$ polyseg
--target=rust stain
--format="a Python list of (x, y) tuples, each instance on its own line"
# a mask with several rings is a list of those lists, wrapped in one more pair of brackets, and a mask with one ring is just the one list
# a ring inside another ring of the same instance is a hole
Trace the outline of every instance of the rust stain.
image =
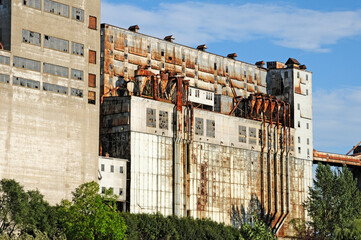
[(247, 91), (250, 92), (255, 92), (255, 90), (253, 86), (248, 84), (247, 85)]
[(298, 85), (295, 86), (295, 93), (302, 94), (301, 85), (299, 81)]
[(200, 165), (200, 175), (201, 173), (200, 186), (198, 187), (197, 202), (197, 211), (206, 211), (206, 207), (208, 202), (208, 179), (207, 175), (208, 167), (208, 163), (205, 163)]

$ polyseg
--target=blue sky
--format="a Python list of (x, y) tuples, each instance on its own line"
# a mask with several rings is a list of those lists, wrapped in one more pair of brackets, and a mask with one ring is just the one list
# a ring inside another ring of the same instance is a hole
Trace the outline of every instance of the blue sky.
[(314, 129), (314, 148), (318, 150), (339, 153), (345, 153), (361, 140), (361, 37), (361, 1), (357, 0), (316, 0), (264, 1), (260, 0), (246, 1), (234, 1), (230, 0), (218, 1), (211, 0), (205, 1), (150, 1), (140, 0), (126, 1), (102, 0), (102, 22), (125, 28), (136, 24), (140, 26), (140, 32), (161, 38), (167, 35), (174, 35), (175, 42), (193, 47), (203, 44), (207, 44), (207, 51), (225, 56), (230, 53), (236, 52), (239, 60), (251, 63), (262, 60), (267, 61), (279, 61), (284, 62), (290, 57), (296, 58), (299, 62), (306, 65), (309, 71), (313, 72), (313, 107)]

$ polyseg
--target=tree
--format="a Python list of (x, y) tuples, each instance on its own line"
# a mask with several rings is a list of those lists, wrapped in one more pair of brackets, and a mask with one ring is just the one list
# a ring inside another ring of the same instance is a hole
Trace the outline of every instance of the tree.
[(108, 189), (104, 195), (99, 195), (99, 185), (95, 182), (91, 182), (80, 185), (73, 193), (72, 201), (63, 200), (61, 204), (57, 207), (58, 220), (68, 239), (125, 239), (126, 226), (123, 219), (120, 214), (116, 209), (116, 196)]
[(347, 233), (355, 224), (360, 223), (359, 221), (353, 222), (357, 219), (361, 219), (361, 194), (357, 187), (357, 182), (353, 177), (351, 172), (344, 166), (341, 171), (332, 171), (329, 165), (323, 165), (319, 164), (316, 173), (316, 178), (314, 181), (314, 188), (309, 189), (310, 193), (304, 205), (312, 219), (311, 225), (316, 236), (325, 239), (335, 238), (337, 232), (339, 239), (350, 239), (346, 236), (342, 236), (343, 233)]
[(56, 233), (55, 214), (53, 209), (43, 198), (39, 191), (28, 191), (26, 192), (20, 184), (14, 180), (2, 179), (0, 182), (0, 234), (6, 235), (11, 238), (21, 235), (26, 235), (35, 236), (37, 231), (37, 233), (42, 232), (46, 235), (52, 236)]
[(240, 228), (240, 232), (241, 232), (240, 236), (240, 240), (272, 240), (276, 239), (275, 235), (272, 233), (271, 229), (268, 228), (264, 221), (260, 220), (257, 216), (258, 215), (254, 215), (253, 220), (253, 224), (243, 223)]

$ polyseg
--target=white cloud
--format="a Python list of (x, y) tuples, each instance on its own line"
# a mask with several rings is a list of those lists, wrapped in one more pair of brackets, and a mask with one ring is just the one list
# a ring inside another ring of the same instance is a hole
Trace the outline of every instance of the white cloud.
[(341, 153), (345, 154), (350, 149), (361, 140), (361, 128), (360, 124), (361, 114), (361, 87), (356, 88), (345, 88), (326, 91), (322, 90), (314, 92), (313, 97), (313, 103), (314, 137), (315, 147), (317, 150)]
[(270, 4), (246, 4), (240, 5), (203, 3), (199, 2), (167, 3), (156, 5), (154, 9), (143, 9), (137, 6), (125, 4), (116, 4), (102, 1), (102, 21), (120, 27), (126, 27), (137, 24), (141, 27), (141, 32), (154, 36), (162, 37), (171, 34), (175, 35), (177, 42), (190, 45), (228, 40), (239, 42), (262, 38), (270, 39), (274, 43), (284, 47), (315, 51), (327, 51), (326, 45), (334, 44), (341, 39), (361, 35), (361, 10), (350, 11), (324, 12), (298, 8), (290, 6), (278, 6)]

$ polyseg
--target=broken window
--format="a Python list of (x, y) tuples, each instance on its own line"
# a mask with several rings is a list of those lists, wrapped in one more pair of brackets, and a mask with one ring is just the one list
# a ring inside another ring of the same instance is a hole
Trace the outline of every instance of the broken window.
[(97, 18), (93, 16), (89, 16), (89, 28), (95, 30), (97, 30)]
[(88, 91), (88, 103), (90, 104), (94, 104), (95, 106), (96, 102), (96, 92), (92, 91)]
[(101, 193), (103, 193), (104, 194), (106, 190), (106, 188), (104, 187), (101, 188)]
[(33, 8), (40, 9), (41, 9), (41, 0), (23, 0), (23, 5), (25, 5)]
[(201, 118), (195, 118), (195, 135), (198, 135), (203, 136), (204, 127), (203, 126), (203, 119)]
[(40, 62), (38, 61), (28, 59), (14, 56), (13, 61), (13, 66), (16, 67), (32, 70), (40, 72)]
[(10, 58), (5, 56), (1, 56), (0, 54), (0, 64), (10, 65)]
[(247, 143), (247, 127), (243, 126), (239, 126), (239, 142), (243, 143)]
[(49, 0), (44, 0), (44, 11), (58, 15), (64, 16), (65, 17), (69, 17), (69, 6), (55, 1)]
[(164, 129), (168, 130), (168, 112), (166, 111), (160, 111), (159, 114), (159, 127), (160, 129)]
[(6, 75), (0, 74), (0, 82), (7, 83), (9, 83), (9, 79), (10, 79), (9, 75)]
[(48, 91), (62, 94), (67, 94), (68, 90), (68, 88), (66, 87), (53, 84), (47, 83), (43, 83), (43, 89), (44, 91)]
[(250, 126), (249, 131), (249, 144), (251, 144), (256, 145), (257, 143), (257, 129), (255, 128), (251, 128)]
[(122, 196), (123, 194), (123, 189), (121, 187), (119, 190), (119, 196)]
[(123, 174), (124, 172), (123, 166), (120, 166), (120, 173)]
[(39, 33), (34, 32), (22, 29), (22, 41), (25, 43), (29, 43), (40, 46), (41, 44), (41, 34)]
[(43, 72), (46, 73), (62, 77), (64, 77), (68, 78), (68, 68), (66, 67), (55, 65), (47, 63), (43, 63)]
[(71, 69), (71, 78), (77, 80), (83, 80), (83, 71), (74, 69)]
[(83, 90), (79, 89), (71, 88), (71, 92), (70, 93), (72, 96), (81, 97), (82, 99), (83, 95)]
[(78, 8), (72, 7), (72, 18), (78, 21), (84, 22), (82, 21), (84, 21), (84, 10)]
[(214, 63), (214, 70), (217, 70), (217, 63)]
[(156, 128), (156, 110), (151, 108), (147, 108), (147, 119), (146, 126), (149, 127)]
[(90, 50), (89, 51), (89, 63), (96, 64), (96, 51)]
[(213, 120), (207, 120), (207, 137), (215, 138), (215, 121)]
[(69, 52), (69, 41), (46, 35), (44, 35), (44, 47), (60, 51), (65, 52)]
[(95, 88), (96, 86), (96, 75), (94, 74), (89, 73), (88, 76), (88, 87), (90, 87)]
[(84, 45), (79, 43), (73, 42), (72, 43), (72, 54), (78, 55), (80, 56), (84, 56)]

